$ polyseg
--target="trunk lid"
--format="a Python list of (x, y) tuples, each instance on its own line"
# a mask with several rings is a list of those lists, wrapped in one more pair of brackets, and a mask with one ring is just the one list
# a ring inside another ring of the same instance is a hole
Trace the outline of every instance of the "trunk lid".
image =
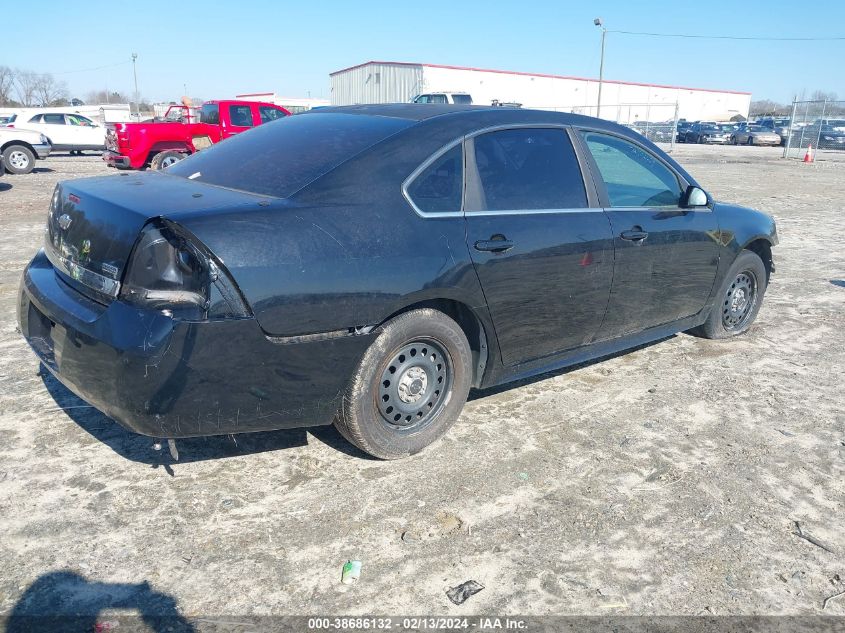
[(143, 226), (151, 219), (177, 213), (181, 215), (208, 212), (221, 209), (254, 208), (267, 197), (220, 188), (158, 172), (132, 173), (62, 182), (57, 186), (51, 204), (45, 239), (45, 252), (65, 280), (85, 295), (106, 304), (117, 296), (129, 256)]

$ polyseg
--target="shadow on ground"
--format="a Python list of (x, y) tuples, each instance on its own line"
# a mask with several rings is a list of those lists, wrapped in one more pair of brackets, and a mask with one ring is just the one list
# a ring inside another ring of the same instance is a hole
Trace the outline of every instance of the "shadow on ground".
[[(145, 581), (137, 584), (129, 583), (109, 583), (91, 582), (79, 574), (69, 571), (56, 571), (43, 574), (30, 585), (21, 596), (5, 620), (5, 633), (24, 633), (91, 632), (116, 629), (120, 626), (120, 620), (137, 619), (147, 626), (143, 629), (156, 633), (162, 632), (187, 633), (195, 631), (194, 626), (178, 612), (176, 599), (170, 595), (156, 591)], [(106, 610), (128, 610), (139, 614), (134, 616), (104, 614)]]
[(162, 443), (162, 450), (154, 450), (153, 445), (158, 439), (137, 434), (125, 429), (116, 422), (72, 393), (42, 366), (40, 374), (46, 388), (58, 406), (79, 426), (97, 440), (107, 445), (119, 455), (132, 461), (148, 464), (154, 467), (164, 467), (169, 474), (173, 475), (172, 465), (177, 464), (219, 459), (306, 446), (309, 433), (318, 440), (339, 451), (358, 458), (372, 459), (350, 444), (331, 426), (260, 432), (231, 435), (220, 435), (180, 439), (176, 440), (179, 457), (178, 461), (171, 458), (166, 441)]
[(830, 280), (830, 283), (836, 286), (840, 287), (845, 288), (845, 280), (833, 279), (834, 280)]

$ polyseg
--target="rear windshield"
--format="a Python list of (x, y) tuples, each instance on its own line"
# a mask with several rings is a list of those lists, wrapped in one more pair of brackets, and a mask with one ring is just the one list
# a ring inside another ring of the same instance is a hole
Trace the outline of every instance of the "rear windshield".
[(169, 167), (167, 173), (215, 185), (276, 197), (289, 197), (314, 180), (366, 149), (414, 123), (409, 120), (387, 117), (332, 113), (308, 113), (268, 123), (228, 139)]

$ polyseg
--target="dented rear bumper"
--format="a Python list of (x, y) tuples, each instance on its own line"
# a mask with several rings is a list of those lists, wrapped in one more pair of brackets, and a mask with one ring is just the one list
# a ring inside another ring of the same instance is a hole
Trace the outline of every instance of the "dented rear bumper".
[(254, 318), (196, 322), (177, 321), (157, 311), (139, 309), (117, 300), (106, 306), (88, 299), (64, 282), (41, 250), (24, 272), (19, 295), (18, 318), (23, 335), (48, 370), (71, 391), (130, 430), (150, 437), (173, 438), (235, 433), (330, 424), (339, 406), (342, 392), (373, 335), (359, 333), (331, 338), (305, 337), (283, 344), (267, 338)]

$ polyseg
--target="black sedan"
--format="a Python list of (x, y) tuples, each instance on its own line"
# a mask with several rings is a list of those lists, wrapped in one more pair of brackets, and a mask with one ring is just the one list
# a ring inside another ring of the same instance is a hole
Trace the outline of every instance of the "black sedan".
[(614, 123), (576, 115), (489, 107), (400, 104), (323, 109), (264, 125), (194, 155), (160, 173), (129, 173), (60, 183), (53, 194), (44, 246), (26, 268), (20, 291), (20, 329), (43, 364), (71, 390), (134, 432), (167, 439), (335, 423), (348, 440), (380, 459), (414, 454), (441, 436), (456, 421), (471, 387), (485, 388), (564, 367), (689, 330), (712, 339), (745, 333), (757, 316), (773, 266), (771, 253), (777, 239), (774, 220), (764, 213), (713, 201), (685, 170), (645, 138)]

